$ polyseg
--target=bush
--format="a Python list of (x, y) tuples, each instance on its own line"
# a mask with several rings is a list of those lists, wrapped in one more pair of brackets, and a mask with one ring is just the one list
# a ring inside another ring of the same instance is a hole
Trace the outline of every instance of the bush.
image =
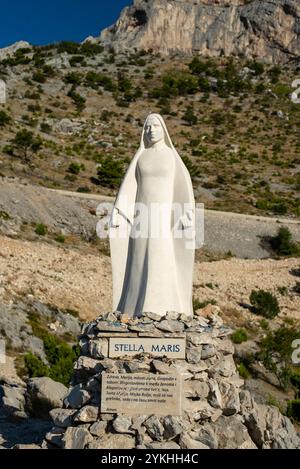
[(250, 301), (256, 313), (265, 317), (266, 318), (271, 319), (275, 317), (279, 314), (280, 310), (277, 298), (271, 293), (263, 290), (256, 291), (252, 290), (250, 297)]
[(40, 358), (34, 355), (30, 352), (25, 355), (25, 365), (27, 369), (30, 378), (48, 376), (49, 369), (48, 368)]
[(3, 110), (0, 110), (0, 127), (4, 127), (6, 125), (10, 123), (11, 119), (9, 115)]
[(85, 169), (85, 166), (83, 164), (75, 163), (77, 162), (72, 162), (69, 166), (68, 171), (69, 173), (77, 175), (81, 172), (80, 171)]
[(55, 241), (62, 244), (65, 243), (65, 236), (61, 235), (59, 235), (55, 237)]
[(74, 363), (79, 355), (79, 347), (71, 347), (64, 342), (49, 334), (45, 334), (43, 338), (44, 348), (47, 359), (49, 363), (49, 366), (45, 365), (42, 360), (31, 353), (28, 353), (25, 357), (25, 363), (30, 377), (36, 377), (47, 376), (54, 380), (62, 383), (68, 385), (72, 376)]
[(105, 157), (101, 162), (97, 172), (99, 180), (99, 182), (101, 185), (113, 188), (118, 188), (122, 182), (125, 172), (125, 162), (127, 161), (113, 159), (110, 157)]
[(21, 153), (22, 158), (23, 158), (27, 163), (29, 159), (28, 157), (28, 153), (31, 149), (32, 152), (37, 152), (42, 146), (42, 141), (40, 137), (38, 136), (34, 136), (33, 132), (31, 132), (26, 129), (21, 129), (23, 130), (18, 131), (13, 140), (12, 139), (12, 143)]
[(231, 339), (233, 343), (237, 344), (241, 344), (243, 342), (248, 340), (248, 336), (246, 330), (242, 328), (239, 329), (238, 329), (231, 335)]
[(300, 399), (296, 399), (288, 402), (287, 412), (287, 416), (299, 422), (300, 422)]
[(240, 363), (237, 368), (240, 376), (245, 379), (248, 379), (250, 377), (250, 373), (247, 368), (245, 364), (244, 363)]
[(285, 256), (294, 255), (300, 255), (300, 249), (299, 245), (292, 240), (292, 235), (288, 227), (280, 227), (277, 234), (271, 241), (271, 247), (277, 254)]
[(183, 120), (185, 120), (188, 124), (192, 125), (196, 125), (198, 121), (197, 117), (194, 113), (194, 111), (192, 107), (188, 107), (185, 112), (183, 116)]
[(80, 85), (82, 80), (82, 78), (80, 74), (75, 72), (69, 72), (64, 78), (64, 82), (68, 84), (76, 85)]
[(110, 77), (106, 75), (101, 73), (97, 73), (93, 71), (89, 71), (86, 75), (85, 78), (85, 82), (86, 86), (88, 86), (94, 89), (98, 89), (100, 86), (104, 88), (104, 90), (111, 92), (115, 91), (117, 87)]
[(296, 340), (300, 338), (300, 334), (298, 330), (293, 327), (282, 326), (275, 331), (269, 331), (266, 337), (261, 340), (260, 347), (259, 359), (262, 360), (265, 366), (276, 374), (283, 388), (287, 388), (291, 383), (295, 375), (291, 367), (291, 359), (293, 351), (292, 343)]
[(47, 228), (44, 224), (40, 223), (38, 224), (37, 224), (35, 229), (35, 233), (40, 236), (45, 236), (47, 233)]
[(68, 93), (68, 95), (73, 101), (76, 107), (78, 112), (80, 112), (85, 108), (85, 104), (86, 100), (85, 98), (75, 91), (75, 89), (74, 84), (71, 89)]

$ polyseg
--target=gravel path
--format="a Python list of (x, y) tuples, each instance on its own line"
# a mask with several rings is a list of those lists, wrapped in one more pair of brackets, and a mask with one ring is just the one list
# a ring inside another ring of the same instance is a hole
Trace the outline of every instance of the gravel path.
[[(51, 231), (78, 234), (88, 239), (94, 236), (97, 219), (95, 215), (96, 208), (100, 201), (113, 201), (112, 198), (99, 195), (74, 193), (60, 190), (52, 190), (37, 186), (23, 185), (14, 181), (2, 178), (0, 182), (0, 211), (6, 212), (11, 218), (11, 225), (8, 231), (2, 228), (0, 218), (0, 233), (9, 235), (17, 231), (15, 227), (23, 222), (36, 223), (44, 223)], [(300, 221), (296, 220), (271, 218), (206, 210), (205, 215), (205, 248), (210, 251), (224, 253), (231, 251), (236, 257), (253, 259), (266, 258), (270, 256), (269, 252), (262, 244), (262, 238), (275, 235), (280, 225), (288, 226), (296, 240), (300, 241)]]

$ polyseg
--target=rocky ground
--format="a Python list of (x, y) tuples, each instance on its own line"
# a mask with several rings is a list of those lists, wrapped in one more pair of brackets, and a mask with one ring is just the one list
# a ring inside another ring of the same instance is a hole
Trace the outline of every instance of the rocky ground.
[[(3, 301), (9, 301), (10, 298), (17, 297), (33, 298), (46, 304), (50, 304), (63, 309), (69, 309), (77, 311), (82, 320), (89, 320), (107, 310), (111, 310), (111, 292), (112, 286), (110, 261), (109, 257), (94, 253), (83, 253), (76, 249), (55, 246), (47, 243), (16, 240), (0, 236), (0, 269), (1, 273), (0, 294)], [(213, 262), (199, 262), (195, 263), (194, 282), (194, 296), (201, 301), (213, 299), (223, 308), (236, 311), (240, 316), (236, 322), (242, 322), (248, 318), (254, 317), (242, 304), (249, 304), (249, 295), (253, 289), (258, 289), (263, 285), (265, 289), (272, 292), (278, 297), (281, 308), (281, 317), (291, 317), (299, 320), (300, 297), (293, 289), (297, 280), (296, 272), (299, 267), (299, 259), (295, 258), (276, 260), (271, 259), (263, 260), (245, 260), (234, 258)], [(283, 293), (278, 292), (283, 288)]]

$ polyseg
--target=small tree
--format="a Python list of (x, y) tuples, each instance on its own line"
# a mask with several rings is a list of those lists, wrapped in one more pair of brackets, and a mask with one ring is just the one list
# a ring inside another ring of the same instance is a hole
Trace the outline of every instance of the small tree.
[(197, 117), (194, 113), (194, 111), (192, 107), (188, 107), (185, 112), (183, 116), (183, 120), (184, 120), (191, 125), (196, 125), (198, 121)]
[(273, 318), (279, 314), (280, 310), (277, 298), (269, 292), (262, 290), (256, 291), (252, 290), (250, 297), (250, 301), (256, 313), (261, 315), (269, 319)]
[(277, 254), (282, 255), (299, 255), (300, 251), (299, 245), (292, 240), (292, 235), (288, 227), (280, 227), (277, 234), (271, 241), (271, 245), (273, 249)]
[(101, 185), (106, 186), (113, 188), (119, 187), (123, 178), (124, 174), (124, 161), (112, 159), (111, 157), (107, 157), (101, 161), (101, 165), (99, 166), (97, 171), (99, 180)]
[(0, 110), (0, 127), (4, 127), (6, 125), (10, 123), (11, 119), (9, 115), (3, 110)]
[(40, 137), (34, 135), (34, 133), (25, 129), (21, 129), (23, 130), (18, 131), (15, 137), (12, 141), (12, 144), (20, 151), (21, 157), (24, 161), (29, 162), (29, 151), (36, 153), (42, 146), (42, 141)]

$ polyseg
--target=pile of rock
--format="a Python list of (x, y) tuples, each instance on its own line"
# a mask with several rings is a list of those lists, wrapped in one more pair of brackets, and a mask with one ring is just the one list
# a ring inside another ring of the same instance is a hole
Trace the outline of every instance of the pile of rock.
[[(46, 435), (43, 447), (51, 448), (56, 447), (68, 449), (110, 449), (114, 448), (163, 449), (248, 448), (293, 448), (300, 447), (300, 441), (290, 420), (282, 415), (276, 407), (256, 404), (248, 391), (243, 389), (244, 382), (237, 373), (233, 357), (234, 349), (229, 337), (231, 330), (223, 326), (220, 316), (213, 313), (207, 318), (199, 316), (191, 319), (170, 311), (164, 319), (150, 312), (137, 320), (122, 322), (120, 316), (110, 313), (84, 326), (80, 340), (81, 355), (75, 365), (73, 382), (62, 408), (53, 409), (50, 413), (55, 427)], [(182, 397), (183, 411), (182, 416), (133, 415), (101, 413), (101, 378), (103, 373), (144, 373), (167, 374), (177, 372), (183, 377), (183, 393)], [(134, 357), (108, 358), (108, 339), (114, 335), (129, 337), (186, 337), (186, 358), (180, 360), (141, 354)]]

